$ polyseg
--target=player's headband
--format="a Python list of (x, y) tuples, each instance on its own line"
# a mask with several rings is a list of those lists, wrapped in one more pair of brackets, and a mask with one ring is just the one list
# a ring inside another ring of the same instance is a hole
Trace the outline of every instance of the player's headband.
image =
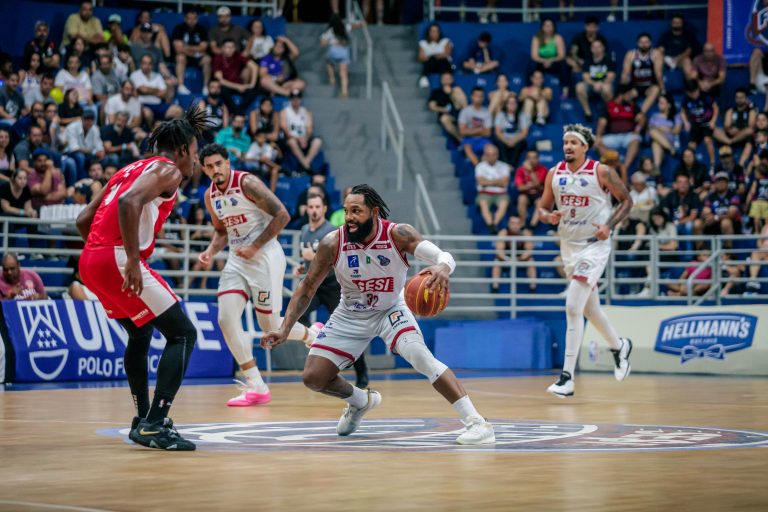
[(580, 133), (576, 131), (568, 131), (563, 134), (563, 139), (568, 136), (572, 136), (577, 138), (579, 140), (585, 145), (589, 145), (585, 137)]

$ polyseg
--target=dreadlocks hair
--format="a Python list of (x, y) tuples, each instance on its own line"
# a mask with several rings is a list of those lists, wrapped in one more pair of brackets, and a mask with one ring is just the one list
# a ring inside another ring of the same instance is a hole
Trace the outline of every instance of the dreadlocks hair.
[(148, 140), (148, 149), (152, 152), (159, 152), (163, 151), (172, 152), (183, 146), (191, 144), (193, 139), (201, 137), (202, 133), (213, 125), (205, 110), (198, 107), (198, 105), (193, 105), (187, 110), (182, 118), (162, 122), (151, 134)]
[(372, 209), (375, 207), (379, 209), (379, 216), (384, 219), (389, 219), (389, 208), (381, 197), (373, 188), (366, 184), (361, 184), (353, 187), (350, 194), (358, 194), (363, 196), (366, 206)]
[(581, 124), (568, 124), (563, 127), (564, 133), (571, 132), (569, 131), (575, 132), (581, 135), (586, 141), (589, 149), (591, 149), (595, 142), (595, 136), (590, 128)]

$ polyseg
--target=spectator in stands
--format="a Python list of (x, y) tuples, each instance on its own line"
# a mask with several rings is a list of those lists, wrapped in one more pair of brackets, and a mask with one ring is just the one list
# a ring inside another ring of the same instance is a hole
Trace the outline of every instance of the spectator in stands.
[[(28, 174), (26, 170), (22, 169), (17, 169), (11, 176), (9, 181), (4, 181), (0, 183), (0, 208), (3, 216), (20, 217), (37, 218), (37, 213), (31, 204), (31, 193), (27, 184), (28, 178)], [(11, 224), (10, 231), (15, 232), (16, 228)]]
[(77, 56), (80, 60), (80, 67), (88, 74), (90, 74), (92, 61), (95, 53), (89, 49), (85, 40), (81, 37), (76, 37), (70, 44), (63, 48), (62, 56), (62, 60), (65, 64), (71, 56)]
[(499, 62), (491, 45), (492, 38), (489, 32), (482, 32), (469, 52), (469, 58), (463, 62), (463, 69), (468, 72), (476, 74), (489, 73), (495, 71), (499, 66)]
[(148, 127), (153, 125), (155, 120), (180, 118), (184, 113), (180, 106), (171, 104), (174, 94), (173, 90), (167, 88), (165, 81), (159, 73), (152, 71), (152, 56), (144, 55), (141, 60), (140, 68), (132, 73), (130, 79), (136, 88), (142, 108), (142, 115)]
[(606, 47), (601, 40), (597, 39), (592, 43), (590, 52), (583, 63), (582, 81), (576, 84), (575, 90), (579, 101), (585, 114), (586, 120), (591, 123), (593, 118), (589, 102), (590, 98), (598, 96), (604, 102), (608, 102), (613, 96), (613, 86), (616, 75), (615, 70), (616, 64), (606, 52)]
[[(221, 52), (213, 58), (213, 76), (221, 85), (221, 96), (229, 112), (244, 114), (259, 95), (256, 86), (258, 76), (258, 68), (254, 62), (236, 51), (236, 45), (233, 40), (227, 39), (222, 43)], [(239, 105), (235, 101), (235, 96), (239, 96), (240, 100)]]
[(746, 270), (746, 265), (733, 258), (733, 254), (729, 252), (723, 252), (721, 255), (722, 268), (721, 266), (721, 280), (723, 286), (719, 293), (723, 296), (730, 296), (741, 295), (746, 292), (746, 285), (741, 280)]
[(344, 98), (348, 97), (348, 70), (351, 59), (349, 49), (349, 36), (348, 31), (355, 27), (351, 24), (345, 24), (340, 15), (334, 13), (331, 17), (329, 27), (321, 36), (320, 42), (321, 46), (328, 46), (328, 51), (326, 55), (326, 70), (328, 74), (330, 84), (335, 86), (336, 82), (335, 77), (335, 66), (339, 67), (340, 89), (340, 97)]
[(267, 133), (264, 129), (256, 133), (253, 141), (244, 157), (245, 169), (252, 172), (257, 175), (264, 181), (268, 183), (272, 192), (276, 191), (278, 176), (281, 168), (278, 161), (281, 157), (280, 151), (276, 144), (270, 143), (267, 139)]
[(664, 94), (663, 65), (663, 54), (660, 50), (652, 48), (651, 38), (649, 34), (645, 32), (638, 35), (636, 49), (627, 51), (624, 58), (621, 79), (621, 84), (627, 84), (636, 89), (639, 98), (644, 100), (640, 111), (645, 115), (653, 105), (660, 94)]
[(4, 127), (0, 127), (0, 183), (10, 180), (11, 175), (16, 168), (16, 163), (12, 149), (11, 142), (11, 134), (8, 128)]
[(77, 37), (83, 38), (87, 44), (92, 45), (98, 44), (104, 42), (102, 25), (100, 20), (93, 16), (93, 3), (89, 0), (85, 0), (80, 3), (80, 8), (78, 13), (72, 14), (67, 18), (64, 28), (64, 33), (62, 42), (62, 46), (67, 46)]
[[(506, 214), (510, 200), (508, 192), (511, 170), (510, 166), (498, 159), (498, 148), (491, 143), (487, 143), (483, 149), (482, 159), (475, 168), (475, 178), (477, 189), (476, 203), (488, 230), (492, 234), (496, 234), (500, 223)], [(495, 207), (495, 213), (490, 212)]]
[(300, 90), (295, 90), (290, 93), (290, 103), (280, 113), (280, 122), (281, 128), (285, 135), (287, 147), (298, 161), (303, 172), (312, 173), (311, 164), (321, 149), (323, 142), (319, 137), (314, 136), (314, 126), (312, 113), (302, 105), (302, 94)]
[(486, 4), (484, 8), (478, 11), (478, 19), (479, 23), (486, 24), (490, 22), (493, 23), (498, 23), (498, 16), (495, 9), (496, 8), (497, 0), (486, 0)]
[(257, 18), (252, 21), (249, 27), (250, 34), (244, 51), (244, 55), (251, 58), (258, 67), (262, 58), (269, 54), (274, 45), (274, 40), (267, 32), (263, 20)]
[(664, 208), (660, 206), (656, 206), (650, 212), (650, 220), (648, 232), (656, 237), (657, 244), (659, 252), (659, 260), (663, 264), (652, 270), (650, 266), (646, 266), (646, 274), (647, 278), (644, 287), (640, 292), (635, 295), (638, 297), (651, 297), (651, 279), (652, 271), (666, 271), (669, 267), (664, 267), (663, 263), (674, 262), (680, 261), (678, 257), (675, 253), (678, 248), (678, 235), (677, 228), (674, 223), (670, 221), (667, 213)]
[(720, 164), (715, 167), (715, 173), (724, 172), (728, 174), (730, 185), (730, 190), (740, 196), (743, 201), (746, 198), (747, 190), (746, 174), (744, 168), (735, 161), (732, 148), (729, 146), (723, 146), (719, 148)]
[(715, 157), (715, 150), (713, 138), (713, 133), (716, 126), (719, 110), (718, 106), (713, 97), (701, 93), (697, 82), (693, 81), (686, 84), (686, 96), (683, 101), (681, 114), (685, 131), (689, 133), (688, 147), (695, 149), (700, 143), (704, 142), (709, 158), (710, 168), (714, 167)]
[(530, 84), (522, 89), (519, 98), (522, 103), (522, 110), (529, 118), (534, 119), (536, 124), (541, 125), (545, 125), (549, 116), (550, 112), (549, 102), (552, 100), (553, 92), (551, 88), (544, 86), (544, 77), (541, 71), (535, 69), (530, 76)]
[(659, 97), (657, 105), (657, 111), (652, 114), (648, 122), (648, 134), (651, 144), (654, 165), (659, 169), (662, 165), (667, 152), (673, 157), (675, 156), (679, 147), (679, 135), (682, 129), (682, 118), (678, 113), (673, 99), (670, 95), (666, 94)]
[(650, 217), (650, 212), (658, 203), (658, 197), (656, 188), (648, 185), (646, 175), (642, 172), (638, 171), (632, 174), (631, 181), (630, 197), (633, 199), (633, 205), (630, 214), (631, 218), (644, 222), (648, 222)]
[[(93, 196), (99, 192), (106, 184), (108, 180), (104, 176), (104, 169), (99, 161), (93, 160), (89, 166), (88, 171), (88, 176), (81, 179), (66, 188), (67, 197), (73, 199), (75, 204), (87, 204)], [(78, 203), (78, 199), (85, 202)]]
[(495, 115), (494, 126), (495, 142), (499, 150), (501, 160), (513, 167), (517, 165), (523, 152), (527, 149), (527, 144), (526, 139), (531, 123), (530, 117), (526, 114), (520, 111), (516, 96), (510, 95), (507, 99), (503, 110)]
[(251, 140), (245, 128), (245, 119), (243, 115), (239, 113), (233, 116), (231, 126), (221, 129), (217, 134), (215, 138), (215, 142), (224, 146), (228, 150), (230, 160), (234, 166), (236, 162), (241, 162), (243, 158), (250, 146)]
[(459, 133), (462, 138), (462, 144), (465, 155), (473, 166), (477, 166), (479, 162), (477, 154), (482, 152), (485, 145), (490, 142), (491, 130), (493, 125), (490, 113), (483, 105), (484, 101), (484, 89), (481, 87), (476, 87), (472, 89), (471, 98), (471, 104), (464, 108), (460, 111), (458, 120), (459, 124)]
[(749, 215), (752, 220), (754, 227), (754, 232), (759, 233), (768, 220), (768, 166), (761, 164), (755, 167), (754, 175), (750, 184), (746, 202), (747, 209), (745, 210)]
[[(148, 41), (162, 51), (162, 56), (166, 59), (171, 58), (171, 45), (165, 28), (162, 24), (156, 23), (152, 23), (150, 10), (142, 10), (137, 17), (136, 24), (131, 32), (130, 41), (132, 45), (142, 40), (141, 33), (145, 25), (149, 25), (149, 36)], [(155, 60), (159, 63), (159, 58)], [(140, 59), (134, 59), (138, 62)]]
[(107, 161), (104, 165), (104, 177), (107, 181), (118, 171), (118, 167), (114, 164), (110, 163)]
[(230, 111), (222, 98), (222, 87), (220, 82), (214, 78), (208, 83), (208, 95), (199, 101), (199, 107), (205, 111), (208, 117), (211, 126), (204, 134), (204, 140), (212, 140), (217, 132), (221, 129), (229, 126)]
[(42, 280), (38, 274), (31, 270), (22, 269), (20, 265), (18, 257), (12, 253), (6, 253), (2, 260), (2, 276), (0, 276), (0, 300), (43, 300), (48, 299)]
[(23, 62), (31, 62), (31, 54), (36, 54), (41, 58), (42, 64), (41, 72), (52, 72), (60, 67), (60, 55), (56, 44), (49, 36), (49, 26), (47, 21), (43, 20), (38, 20), (35, 24), (35, 37), (24, 46)]
[(160, 73), (164, 80), (168, 89), (173, 90), (179, 83), (178, 79), (172, 74), (167, 66), (163, 52), (156, 44), (152, 42), (153, 32), (152, 24), (146, 23), (139, 28), (139, 38), (130, 44), (130, 51), (134, 64), (134, 68), (140, 68), (141, 60), (144, 55), (149, 55), (152, 59), (152, 70)]
[(39, 126), (44, 132), (48, 131), (48, 124), (45, 115), (45, 109), (42, 103), (38, 102), (33, 102), (30, 107), (27, 114), (20, 117), (12, 127), (11, 131), (17, 138), (22, 139), (27, 135), (31, 126)]
[(700, 52), (700, 45), (695, 36), (685, 25), (685, 20), (681, 14), (675, 12), (670, 19), (670, 30), (663, 33), (658, 42), (658, 49), (662, 53), (664, 62), (670, 70), (675, 70), (679, 68), (683, 73), (684, 77), (692, 77), (692, 59)]
[(105, 120), (104, 125), (114, 124), (118, 112), (127, 112), (129, 116), (127, 126), (132, 130), (137, 141), (143, 140), (146, 136), (146, 134), (141, 127), (142, 118), (141, 111), (141, 104), (138, 99), (134, 94), (135, 89), (133, 84), (129, 79), (122, 82), (119, 92), (109, 97), (103, 109)]
[(101, 55), (98, 60), (99, 66), (97, 70), (93, 73), (91, 79), (93, 94), (96, 101), (100, 103), (103, 107), (107, 99), (111, 96), (119, 93), (121, 87), (119, 78), (113, 68), (113, 61), (110, 55)]
[(509, 81), (507, 75), (503, 73), (498, 73), (496, 80), (496, 89), (490, 92), (488, 97), (489, 99), (489, 104), (488, 108), (493, 118), (504, 108), (507, 99), (512, 95), (517, 96), (514, 91), (509, 90)]
[(71, 89), (77, 89), (79, 99), (85, 104), (93, 105), (92, 86), (91, 81), (87, 71), (81, 67), (81, 61), (79, 56), (75, 55), (69, 55), (66, 60), (66, 68), (59, 70), (54, 81), (54, 85), (64, 91)]
[(667, 295), (672, 296), (684, 296), (688, 294), (688, 278), (695, 272), (699, 271), (693, 279), (693, 285), (690, 292), (695, 296), (700, 296), (707, 292), (712, 284), (713, 272), (711, 264), (700, 270), (703, 263), (710, 257), (711, 253), (709, 250), (703, 250), (697, 254), (696, 258), (691, 261), (691, 265), (686, 267), (679, 279), (678, 283), (671, 283), (667, 284)]
[(555, 22), (551, 19), (544, 19), (541, 23), (539, 32), (532, 37), (530, 51), (531, 62), (528, 69), (528, 75), (534, 70), (557, 76), (562, 90), (562, 98), (567, 98), (570, 84), (571, 70), (566, 61), (565, 43), (561, 35), (557, 33)]
[(596, 40), (602, 42), (604, 52), (608, 47), (608, 42), (604, 35), (599, 33), (599, 19), (594, 16), (588, 16), (585, 21), (584, 27), (584, 31), (578, 34), (572, 39), (567, 60), (569, 64), (574, 72), (581, 72), (586, 70), (585, 63), (589, 57), (593, 55), (593, 44)]
[[(648, 234), (648, 228), (644, 221), (626, 215), (614, 229), (615, 237), (613, 243), (615, 250), (615, 257), (617, 261), (625, 261), (634, 262), (647, 261), (648, 257), (637, 253), (647, 250), (647, 242), (641, 238)], [(650, 289), (644, 288), (635, 296), (642, 297), (650, 296)], [(637, 267), (622, 266), (622, 270), (618, 272), (633, 272), (640, 269)], [(646, 279), (648, 275), (646, 271)]]
[(245, 45), (249, 38), (249, 34), (242, 26), (238, 25), (232, 24), (232, 17), (230, 8), (226, 6), (222, 6), (217, 9), (218, 23), (209, 30), (210, 46), (211, 53), (214, 57), (220, 55), (224, 52), (224, 45), (227, 40), (233, 40), (238, 54), (242, 54)]
[(123, 32), (121, 24), (122, 22), (122, 18), (118, 13), (109, 14), (108, 21), (108, 28), (103, 32), (104, 38), (104, 42), (107, 43), (107, 47), (111, 53), (115, 54), (119, 45), (128, 45), (130, 42), (128, 36)]
[(86, 176), (86, 170), (92, 158), (101, 161), (105, 156), (104, 147), (101, 138), (98, 126), (95, 125), (95, 113), (92, 111), (85, 111), (81, 120), (70, 123), (63, 132), (60, 138), (60, 142), (65, 146), (64, 153), (75, 160), (77, 168), (77, 174), (78, 178)]
[(40, 206), (49, 205), (62, 204), (66, 196), (66, 192), (65, 181), (60, 170), (54, 166), (50, 153), (46, 149), (40, 148), (35, 150), (32, 156), (33, 167), (27, 178), (32, 198), (32, 206), (39, 212)]
[[(503, 274), (508, 274), (511, 267), (503, 263), (512, 261), (513, 254), (518, 262), (532, 262), (526, 266), (526, 273), (529, 280), (528, 288), (531, 293), (535, 293), (537, 287), (536, 280), (537, 276), (536, 267), (533, 261), (534, 241), (504, 240), (503, 238), (511, 237), (516, 239), (521, 236), (529, 237), (534, 234), (525, 227), (525, 222), (519, 217), (511, 215), (508, 220), (507, 225), (498, 232), (499, 239), (496, 243), (496, 253), (495, 260), (502, 264), (494, 264), (491, 274), (492, 276), (491, 293), (499, 293), (499, 282)], [(513, 252), (513, 243), (515, 248)]]
[(443, 36), (440, 26), (436, 23), (432, 23), (427, 28), (425, 38), (419, 41), (418, 59), (422, 64), (422, 74), (419, 80), (419, 87), (424, 88), (429, 87), (428, 75), (437, 74), (452, 73), (454, 67), (451, 58), (453, 48), (453, 44), (449, 38)]
[(437, 114), (438, 121), (445, 131), (458, 142), (462, 139), (457, 126), (457, 118), (460, 112), (467, 104), (466, 96), (461, 88), (454, 85), (454, 78), (452, 72), (443, 72), (440, 77), (441, 86), (431, 91), (428, 103), (429, 110)]
[(45, 147), (43, 140), (43, 131), (39, 126), (35, 125), (30, 127), (27, 138), (16, 144), (13, 150), (13, 155), (17, 168), (22, 168), (30, 172), (32, 167), (31, 160), (32, 160), (31, 155), (37, 148)]
[[(741, 213), (742, 199), (735, 193), (729, 190), (729, 184), (730, 178), (727, 172), (717, 172), (714, 178), (713, 190), (703, 202), (701, 218), (694, 220), (694, 234), (701, 235), (733, 235), (741, 232)], [(725, 247), (732, 247), (732, 240), (723, 241)]]
[(664, 199), (663, 205), (669, 212), (677, 228), (678, 233), (682, 235), (690, 235), (693, 231), (694, 223), (699, 217), (702, 205), (698, 196), (691, 188), (691, 177), (682, 173), (676, 175), (673, 189)]
[(758, 112), (755, 123), (755, 132), (752, 141), (752, 145), (751, 152), (747, 152), (746, 147), (742, 154), (740, 163), (748, 166), (748, 170), (758, 164), (762, 158), (760, 154), (768, 151), (768, 112)]
[(0, 91), (0, 125), (11, 126), (16, 123), (19, 117), (25, 114), (26, 110), (23, 96), (17, 90), (19, 83), (19, 74), (13, 71), (8, 77), (4, 85)]
[(660, 197), (664, 197), (668, 193), (669, 189), (663, 181), (659, 168), (653, 163), (653, 158), (646, 156), (639, 158), (638, 170), (635, 172), (639, 172), (644, 175), (647, 187), (654, 187)]
[(118, 168), (120, 168), (138, 158), (140, 154), (133, 131), (127, 125), (129, 117), (129, 113), (125, 111), (119, 111), (115, 116), (113, 123), (101, 129), (101, 136), (106, 154), (105, 161), (105, 165), (113, 165)]
[(39, 77), (39, 88), (31, 87), (28, 97), (25, 94), (25, 104), (27, 107), (31, 107), (32, 103), (37, 102), (47, 103), (51, 102), (55, 103), (55, 100), (51, 96), (51, 94), (54, 89), (54, 77), (48, 74), (44, 74)]
[(752, 150), (752, 142), (755, 131), (757, 116), (757, 111), (748, 98), (748, 91), (744, 88), (739, 87), (735, 92), (734, 97), (734, 106), (727, 109), (723, 117), (723, 130), (715, 129), (714, 137), (721, 143), (743, 149), (743, 153), (747, 153), (747, 156), (742, 158), (740, 162), (743, 166)]
[(762, 266), (765, 266), (768, 259), (768, 223), (758, 232), (764, 238), (758, 239), (756, 250), (752, 252), (748, 261), (751, 263), (749, 267), (750, 280), (746, 285), (747, 292), (744, 294), (755, 294), (761, 292), (761, 283), (758, 281)]
[(69, 89), (65, 92), (64, 99), (58, 108), (59, 121), (60, 127), (65, 127), (71, 123), (81, 120), (84, 110), (79, 101), (78, 89)]
[(595, 146), (602, 156), (607, 150), (626, 151), (623, 165), (618, 165), (622, 180), (626, 183), (635, 158), (639, 152), (641, 139), (640, 133), (644, 122), (643, 112), (638, 112), (633, 101), (637, 92), (627, 84), (620, 84), (617, 88), (615, 98), (607, 103), (605, 111), (598, 120)]
[(267, 140), (272, 143), (280, 143), (282, 135), (280, 128), (280, 123), (279, 114), (275, 111), (273, 99), (266, 97), (261, 101), (258, 109), (251, 110), (249, 124), (252, 136), (261, 129), (267, 133)]
[(675, 179), (682, 174), (688, 176), (690, 180), (690, 186), (700, 198), (704, 198), (709, 192), (711, 185), (711, 179), (709, 171), (705, 165), (697, 159), (695, 151), (690, 148), (685, 148), (682, 153), (680, 163), (674, 173)]
[[(173, 29), (172, 37), (176, 66), (176, 74), (179, 80), (178, 93), (184, 95), (192, 94), (185, 84), (185, 72), (187, 66), (201, 68), (203, 76), (203, 83), (207, 84), (211, 77), (211, 57), (207, 53), (209, 42), (207, 30), (198, 24), (198, 15), (196, 11), (188, 10), (184, 17), (184, 21)], [(204, 87), (203, 94), (208, 94)]]
[[(519, 194), (517, 200), (517, 215), (523, 221), (525, 225), (536, 225), (538, 222), (538, 212), (536, 206), (542, 193), (548, 170), (545, 166), (540, 163), (540, 157), (537, 149), (532, 149), (527, 152), (526, 158), (522, 165), (516, 169), (514, 179), (514, 184)], [(532, 206), (534, 210), (530, 223), (528, 220), (528, 213)]]
[(697, 81), (702, 92), (716, 99), (720, 96), (721, 86), (725, 83), (726, 77), (727, 65), (723, 56), (717, 54), (712, 43), (706, 42), (703, 48), (703, 52), (693, 59), (693, 64), (688, 79)]
[[(117, 53), (112, 57), (113, 68), (120, 83), (128, 78), (135, 69), (136, 67), (132, 57), (130, 45), (121, 44), (116, 49)], [(108, 51), (101, 50), (97, 50), (97, 55), (108, 54)]]
[(292, 90), (298, 90), (303, 91), (306, 85), (304, 81), (298, 78), (298, 74), (293, 63), (299, 56), (299, 49), (287, 36), (277, 36), (275, 43), (270, 53), (261, 59), (259, 72), (260, 76), (260, 87), (269, 93), (288, 97)]
[(42, 101), (41, 84), (42, 76), (42, 61), (40, 55), (36, 53), (31, 53), (28, 61), (24, 61), (23, 69), (19, 71), (19, 81), (21, 85), (21, 91), (26, 107), (30, 107), (34, 101)]
[[(302, 192), (298, 198), (296, 205), (296, 209), (292, 216), (291, 222), (287, 226), (288, 229), (300, 229), (309, 222), (307, 211), (307, 201), (309, 196), (318, 195), (322, 197), (325, 206), (328, 207), (328, 195), (325, 190), (325, 184), (323, 175), (318, 174), (313, 176), (313, 182), (306, 190)], [(322, 184), (314, 182), (318, 177), (322, 177)]]

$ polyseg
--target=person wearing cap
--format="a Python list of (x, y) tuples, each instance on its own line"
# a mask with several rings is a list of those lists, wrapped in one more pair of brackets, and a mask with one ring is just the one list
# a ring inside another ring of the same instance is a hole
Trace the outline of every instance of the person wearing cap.
[(217, 10), (218, 23), (209, 30), (210, 46), (210, 50), (214, 57), (222, 54), (225, 40), (232, 40), (235, 44), (237, 53), (240, 54), (243, 50), (249, 38), (249, 33), (245, 28), (239, 25), (232, 24), (232, 17), (230, 8), (226, 6), (220, 6)]
[(164, 58), (168, 60), (171, 56), (171, 45), (165, 27), (161, 24), (152, 22), (151, 18), (151, 14), (149, 10), (142, 10), (137, 16), (135, 25), (131, 32), (130, 39), (131, 44), (138, 42), (141, 37), (141, 31), (147, 28), (150, 35), (149, 40), (150, 43), (160, 49)]
[(35, 24), (35, 37), (26, 43), (24, 49), (23, 62), (29, 62), (30, 58), (33, 53), (40, 55), (44, 69), (40, 71), (51, 71), (57, 69), (60, 65), (60, 56), (58, 48), (56, 44), (49, 36), (49, 25), (47, 21), (43, 20), (38, 20)]
[[(701, 218), (694, 221), (694, 235), (732, 235), (736, 233), (741, 233), (741, 208), (742, 202), (740, 197), (729, 189), (730, 178), (727, 172), (716, 172), (714, 179), (713, 190), (704, 201)], [(725, 247), (731, 247), (732, 240), (723, 241)]]
[(135, 68), (139, 68), (143, 55), (149, 55), (152, 59), (152, 71), (160, 73), (166, 83), (166, 87), (170, 90), (175, 89), (178, 84), (178, 80), (171, 72), (167, 65), (162, 51), (156, 44), (152, 42), (153, 32), (153, 27), (151, 23), (145, 22), (139, 28), (139, 37), (130, 44), (130, 51), (134, 64)]
[[(242, 55), (237, 49), (235, 42), (231, 39), (226, 39), (222, 45), (222, 52), (213, 58), (213, 77), (220, 82), (222, 98), (230, 113), (239, 113), (244, 115), (252, 103), (257, 99), (259, 92), (256, 86), (258, 75), (258, 67), (252, 60)], [(235, 103), (234, 96), (240, 96), (240, 104)]]
[(280, 113), (280, 125), (286, 137), (286, 144), (298, 161), (303, 171), (311, 173), (311, 164), (321, 149), (323, 141), (313, 135), (313, 117), (311, 112), (302, 105), (302, 94), (300, 90), (296, 89), (289, 93), (289, 104)]
[(729, 146), (722, 146), (719, 150), (720, 163), (715, 169), (715, 173), (719, 173), (723, 172), (728, 175), (729, 183), (729, 190), (739, 195), (743, 201), (746, 197), (747, 193), (746, 174), (744, 169), (741, 165), (737, 163), (734, 157), (732, 148)]
[(64, 153), (75, 160), (77, 167), (77, 177), (84, 177), (86, 174), (86, 170), (91, 160), (102, 160), (105, 156), (104, 148), (98, 126), (95, 126), (95, 113), (91, 110), (85, 110), (82, 116), (82, 120), (75, 121), (67, 125), (59, 138), (60, 143), (64, 145)]
[(32, 197), (32, 207), (39, 212), (40, 207), (44, 205), (49, 205), (62, 204), (66, 196), (66, 191), (64, 179), (60, 170), (55, 167), (49, 151), (43, 148), (37, 148), (32, 155), (32, 169), (28, 176), (28, 184)]
[(625, 151), (624, 164), (618, 167), (622, 179), (625, 184), (628, 179), (628, 172), (639, 152), (641, 139), (640, 133), (644, 120), (644, 115), (635, 108), (634, 100), (637, 95), (636, 90), (627, 84), (620, 84), (617, 88), (614, 99), (609, 101), (597, 124), (595, 146), (601, 155), (609, 150)]
[[(176, 73), (179, 80), (178, 93), (186, 95), (192, 92), (185, 86), (185, 72), (187, 66), (202, 68), (203, 83), (207, 84), (211, 77), (211, 57), (207, 53), (209, 45), (209, 37), (206, 29), (198, 24), (198, 15), (196, 11), (190, 10), (184, 15), (184, 21), (173, 29), (172, 37), (176, 66)], [(203, 95), (207, 94), (207, 90), (204, 85)]]
[(269, 54), (263, 57), (260, 62), (260, 77), (259, 81), (261, 88), (272, 94), (288, 96), (292, 90), (304, 90), (305, 82), (298, 77), (294, 64), (299, 55), (299, 48), (286, 36), (277, 36), (275, 43)]
[(129, 44), (129, 40), (126, 34), (122, 30), (121, 24), (122, 22), (122, 18), (119, 14), (113, 13), (108, 17), (107, 30), (103, 31), (104, 42), (109, 43), (110, 46), (116, 46), (120, 44)]
[(81, 37), (85, 40), (87, 44), (98, 44), (104, 42), (103, 28), (101, 22), (98, 18), (93, 16), (93, 3), (89, 0), (84, 0), (80, 2), (80, 8), (78, 13), (71, 14), (67, 19), (64, 28), (64, 33), (62, 42), (62, 46), (68, 46), (76, 37)]

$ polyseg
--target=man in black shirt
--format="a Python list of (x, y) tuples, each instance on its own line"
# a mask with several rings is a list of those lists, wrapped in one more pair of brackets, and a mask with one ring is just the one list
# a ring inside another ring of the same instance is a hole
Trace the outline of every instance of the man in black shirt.
[(428, 102), (428, 106), (429, 110), (436, 113), (440, 124), (458, 143), (461, 139), (457, 125), (457, 118), (460, 111), (467, 103), (466, 97), (463, 91), (460, 87), (454, 85), (454, 78), (452, 73), (448, 72), (441, 73), (441, 86), (431, 92)]
[(601, 40), (597, 39), (591, 43), (591, 51), (584, 62), (583, 71), (583, 81), (576, 84), (577, 97), (583, 109), (588, 122), (592, 122), (592, 114), (589, 102), (590, 96), (600, 96), (604, 102), (608, 102), (613, 96), (613, 86), (616, 76), (616, 63), (606, 51), (606, 47)]
[(51, 72), (57, 70), (60, 66), (60, 57), (58, 48), (54, 41), (49, 38), (49, 27), (47, 21), (42, 20), (35, 22), (35, 38), (25, 44), (23, 60), (26, 64), (30, 61), (31, 55), (35, 53), (40, 55), (43, 66), (42, 72)]
[(203, 95), (207, 95), (207, 85), (211, 77), (211, 57), (207, 53), (209, 43), (207, 31), (198, 24), (198, 13), (192, 10), (185, 13), (184, 22), (173, 28), (172, 41), (175, 54), (176, 67), (175, 71), (179, 81), (178, 93), (184, 95), (191, 94), (190, 90), (185, 86), (185, 71), (187, 65), (202, 68), (204, 88)]
[(139, 151), (138, 147), (134, 141), (134, 134), (132, 130), (127, 128), (127, 124), (129, 116), (128, 112), (122, 111), (117, 113), (113, 124), (106, 126), (101, 129), (101, 136), (106, 156), (104, 160), (107, 164), (112, 164), (119, 168), (130, 163), (134, 159), (139, 158)]
[(12, 72), (5, 82), (5, 86), (0, 91), (0, 124), (13, 125), (22, 115), (26, 114), (24, 99), (17, 90), (19, 83), (19, 76), (16, 72)]
[(693, 33), (685, 25), (684, 19), (682, 15), (678, 13), (673, 15), (670, 21), (670, 30), (662, 34), (658, 43), (659, 50), (664, 54), (664, 61), (667, 67), (672, 70), (679, 68), (683, 71), (685, 77), (691, 74), (692, 59), (700, 52), (700, 45)]
[(599, 28), (599, 18), (592, 16), (586, 18), (584, 27), (584, 31), (576, 35), (571, 42), (569, 54), (566, 60), (572, 68), (574, 72), (585, 71), (584, 63), (592, 53), (592, 43), (597, 40), (601, 41), (606, 52), (608, 47), (608, 42), (606, 38), (598, 32)]
[(668, 211), (677, 226), (679, 235), (691, 235), (694, 223), (698, 217), (701, 210), (701, 202), (698, 197), (690, 188), (690, 177), (685, 174), (681, 173), (676, 176), (674, 184), (674, 189), (665, 197), (663, 205)]

